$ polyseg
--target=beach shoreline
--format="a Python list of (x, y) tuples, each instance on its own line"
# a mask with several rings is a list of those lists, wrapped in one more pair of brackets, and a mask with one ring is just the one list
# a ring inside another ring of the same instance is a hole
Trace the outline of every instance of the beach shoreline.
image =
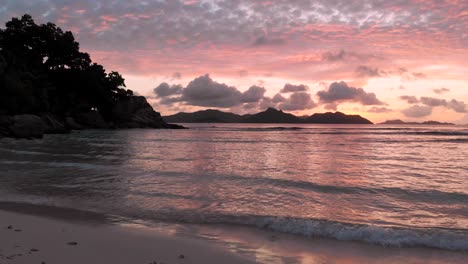
[(65, 263), (69, 264), (96, 263), (111, 263), (116, 264), (141, 263), (145, 264), (152, 263), (255, 263), (245, 257), (233, 254), (227, 250), (206, 241), (165, 235), (157, 232), (150, 232), (146, 229), (133, 228), (128, 226), (110, 225), (92, 218), (89, 222), (67, 220), (34, 215), (0, 209), (0, 263), (4, 264), (23, 263)]
[(238, 226), (174, 224), (148, 225), (143, 223), (123, 221), (115, 217), (92, 212), (50, 206), (5, 202), (0, 202), (0, 264), (35, 263), (118, 263), (275, 263), (448, 263), (464, 263), (468, 253), (426, 248), (389, 248), (357, 242), (318, 238), (308, 238), (276, 232)]

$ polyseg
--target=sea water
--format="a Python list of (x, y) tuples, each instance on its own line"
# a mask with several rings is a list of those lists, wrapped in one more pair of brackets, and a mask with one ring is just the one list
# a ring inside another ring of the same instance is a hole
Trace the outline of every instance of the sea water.
[(468, 253), (468, 127), (456, 126), (314, 125), (242, 124), (186, 124), (191, 129), (183, 130), (86, 130), (64, 135), (47, 135), (41, 140), (0, 139), (0, 201), (31, 203), (93, 211), (149, 223), (176, 223), (181, 224), (241, 226), (289, 234), (307, 239), (324, 238), (339, 241), (354, 241), (388, 247), (421, 247)]

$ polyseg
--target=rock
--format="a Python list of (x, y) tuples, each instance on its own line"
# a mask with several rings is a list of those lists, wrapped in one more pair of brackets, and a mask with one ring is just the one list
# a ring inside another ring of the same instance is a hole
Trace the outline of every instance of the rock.
[(81, 113), (76, 116), (76, 120), (81, 124), (82, 124), (86, 127), (93, 128), (97, 128), (102, 129), (109, 128), (110, 126), (103, 118), (101, 114), (97, 111), (92, 111), (85, 113)]
[(45, 130), (44, 125), (41, 118), (37, 116), (33, 115), (17, 115), (13, 117), (13, 124), (9, 126), (10, 135), (16, 138), (42, 138)]
[(10, 133), (9, 128), (12, 125), (13, 121), (12, 117), (4, 115), (0, 115), (0, 137), (4, 137), (9, 136)]
[(188, 129), (185, 127), (180, 125), (174, 124), (167, 124), (166, 123), (165, 128), (170, 129)]
[(141, 96), (132, 96), (127, 99), (117, 102), (112, 111), (112, 118), (116, 123), (117, 127), (126, 128), (137, 128), (135, 127), (144, 128), (166, 128), (167, 124), (163, 120), (160, 114), (154, 110), (151, 106), (147, 101), (145, 97)]
[(70, 117), (66, 117), (65, 120), (65, 124), (68, 129), (75, 130), (80, 130), (84, 129), (84, 127), (76, 122), (74, 118)]
[(69, 131), (64, 123), (59, 121), (56, 117), (51, 114), (45, 114), (41, 116), (41, 118), (45, 126), (45, 130), (44, 133), (47, 134), (61, 134), (68, 133)]

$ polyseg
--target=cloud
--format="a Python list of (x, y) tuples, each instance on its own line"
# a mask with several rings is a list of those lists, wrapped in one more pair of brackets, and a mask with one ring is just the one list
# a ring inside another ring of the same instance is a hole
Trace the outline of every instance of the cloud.
[(247, 110), (254, 109), (258, 107), (258, 103), (247, 103), (243, 105), (243, 109)]
[(250, 104), (250, 108), (254, 104), (259, 103), (264, 97), (266, 90), (264, 87), (254, 85), (244, 92), (241, 92), (235, 87), (214, 81), (208, 74), (206, 74), (191, 81), (185, 88), (180, 85), (170, 85), (166, 83), (161, 83), (154, 91), (161, 104), (167, 105), (171, 105), (175, 103), (180, 103), (195, 106), (213, 107), (226, 108), (238, 106), (244, 104)]
[(294, 111), (310, 109), (317, 107), (315, 103), (312, 99), (310, 94), (302, 92), (298, 92), (291, 94), (291, 96), (278, 106), (281, 110)]
[(299, 92), (305, 92), (310, 88), (306, 85), (302, 85), (304, 84), (298, 85), (294, 85), (287, 83), (280, 91), (280, 93), (284, 93)]
[(264, 96), (265, 91), (266, 93), (266, 88), (254, 85), (242, 94), (242, 102), (249, 103), (259, 102)]
[(160, 104), (165, 105), (171, 106), (175, 103), (178, 103), (182, 101), (181, 97), (163, 97), (159, 102)]
[(400, 99), (405, 101), (409, 104), (415, 104), (419, 103), (419, 99), (415, 96), (412, 96), (404, 95), (399, 97)]
[(338, 61), (342, 61), (346, 59), (347, 55), (347, 53), (343, 50), (341, 50), (337, 52), (327, 52), (322, 54), (322, 60), (332, 62)]
[(367, 112), (372, 113), (386, 113), (394, 111), (390, 109), (385, 107), (376, 107), (374, 106), (367, 110)]
[(269, 38), (266, 36), (261, 36), (256, 39), (254, 43), (254, 46), (275, 46), (282, 45), (286, 44), (286, 41), (284, 39), (278, 38)]
[(441, 99), (428, 97), (421, 97), (420, 99), (421, 103), (422, 103), (427, 106), (435, 107), (440, 106), (445, 106), (447, 105), (447, 101), (445, 99)]
[(383, 58), (372, 54), (365, 54), (348, 51), (341, 49), (342, 50), (331, 52), (333, 51), (329, 51), (322, 54), (322, 61), (331, 62), (337, 62), (349, 60), (362, 60), (381, 59)]
[(180, 80), (182, 78), (182, 74), (179, 72), (174, 72), (172, 76), (173, 79), (176, 80)]
[(387, 75), (387, 73), (386, 72), (374, 67), (372, 67), (361, 65), (362, 66), (358, 66), (355, 71), (357, 77), (383, 77)]
[(266, 97), (264, 97), (260, 102), (258, 105), (258, 106), (261, 110), (266, 109), (271, 107), (272, 108), (277, 108), (277, 102), (273, 102), (272, 98)]
[(451, 100), (447, 102), (447, 107), (455, 111), (455, 112), (462, 113), (467, 113), (468, 111), (466, 103), (462, 102), (463, 101), (458, 101), (454, 99)]
[(215, 107), (225, 108), (230, 107), (236, 106), (240, 104), (242, 100), (242, 93), (232, 86), (229, 86), (223, 83), (219, 83), (212, 80), (208, 74), (195, 79), (190, 82), (185, 89), (183, 89), (181, 100), (182, 101), (187, 104), (196, 106)]
[(400, 67), (396, 68), (392, 68), (384, 70), (375, 67), (360, 65), (355, 70), (355, 76), (361, 78), (385, 77), (392, 76), (401, 76), (402, 80), (410, 81), (427, 78), (426, 74), (418, 72), (409, 72), (406, 68)]
[(433, 89), (434, 93), (438, 94), (442, 94), (450, 92), (450, 89), (442, 87), (442, 88), (437, 89)]
[(462, 113), (466, 113), (468, 110), (467, 111), (467, 106), (464, 102), (453, 99), (449, 101), (443, 99), (427, 97), (421, 97), (420, 102), (427, 106), (433, 107), (437, 107), (442, 106), (455, 111), (455, 112)]
[(181, 85), (168, 85), (170, 84), (163, 82), (165, 83), (162, 83), (157, 87), (153, 90), (156, 96), (161, 98), (163, 97), (180, 94), (183, 88)]
[(432, 113), (432, 107), (428, 106), (425, 106), (415, 105), (401, 111), (406, 117), (417, 118), (425, 117), (431, 115)]
[(327, 104), (323, 107), (327, 110), (331, 110), (336, 111), (338, 107), (338, 104), (334, 103), (329, 103), (331, 104)]
[(384, 103), (378, 99), (374, 93), (369, 93), (365, 92), (362, 88), (357, 88), (349, 86), (344, 82), (335, 82), (331, 84), (327, 90), (317, 92), (317, 95), (322, 103), (335, 105), (342, 102), (352, 102), (359, 103), (363, 105), (384, 105)]
[(415, 79), (423, 79), (427, 78), (427, 75), (426, 74), (417, 72), (413, 72), (412, 75)]
[(282, 95), (278, 93), (279, 94), (277, 94), (273, 97), (271, 101), (274, 103), (279, 103), (284, 102), (286, 101), (286, 97), (285, 99)]
[[(198, 1), (176, 0), (154, 1), (114, 0), (108, 6), (98, 1), (44, 0), (39, 1), (23, 0), (5, 0), (0, 9), (0, 20), (2, 24), (11, 18), (29, 12), (40, 22), (52, 21), (65, 29), (73, 31), (84, 48), (96, 57), (127, 71), (142, 73), (166, 71), (167, 77), (176, 70), (183, 70), (185, 76), (190, 68), (197, 72), (211, 65), (210, 70), (226, 65), (240, 66), (258, 50), (244, 48), (252, 45), (276, 47), (274, 52), (255, 53), (257, 65), (278, 75), (295, 74), (301, 72), (305, 75), (309, 69), (298, 71), (281, 63), (287, 55), (306, 54), (312, 49), (316, 50), (337, 49), (323, 54), (323, 61), (341, 61), (351, 59), (363, 59), (377, 51), (387, 57), (394, 55), (395, 60), (406, 59), (410, 60), (429, 50), (434, 52), (423, 57), (438, 56), (445, 50), (447, 54), (451, 54), (465, 44), (464, 2), (459, 0), (449, 4), (445, 1), (397, 1), (360, 1), (330, 0), (261, 1), (241, 0), (225, 1)], [(281, 66), (283, 70), (273, 69), (275, 65)], [(444, 49), (438, 49), (436, 44), (443, 45)], [(319, 62), (322, 54), (316, 54)]]

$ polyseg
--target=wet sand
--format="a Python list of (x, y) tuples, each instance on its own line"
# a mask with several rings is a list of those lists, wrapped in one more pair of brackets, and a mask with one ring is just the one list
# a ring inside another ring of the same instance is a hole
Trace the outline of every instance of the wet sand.
[(69, 264), (98, 263), (126, 264), (171, 263), (285, 263), (420, 263), (466, 263), (468, 252), (464, 252), (425, 248), (403, 248), (385, 247), (357, 242), (318, 238), (307, 238), (293, 235), (238, 226), (210, 225), (165, 224), (154, 226), (141, 223), (124, 223), (110, 216), (78, 210), (20, 203), (0, 202), (0, 264), (43, 263), (65, 263)]
[(156, 232), (150, 232), (146, 229), (135, 228), (104, 224), (93, 221), (87, 223), (61, 220), (40, 216), (29, 215), (21, 213), (0, 210), (0, 264), (43, 263), (49, 264), (60, 263), (74, 264), (93, 263), (132, 264), (165, 263), (254, 263), (243, 256), (238, 256), (221, 247), (203, 240), (166, 236)]

